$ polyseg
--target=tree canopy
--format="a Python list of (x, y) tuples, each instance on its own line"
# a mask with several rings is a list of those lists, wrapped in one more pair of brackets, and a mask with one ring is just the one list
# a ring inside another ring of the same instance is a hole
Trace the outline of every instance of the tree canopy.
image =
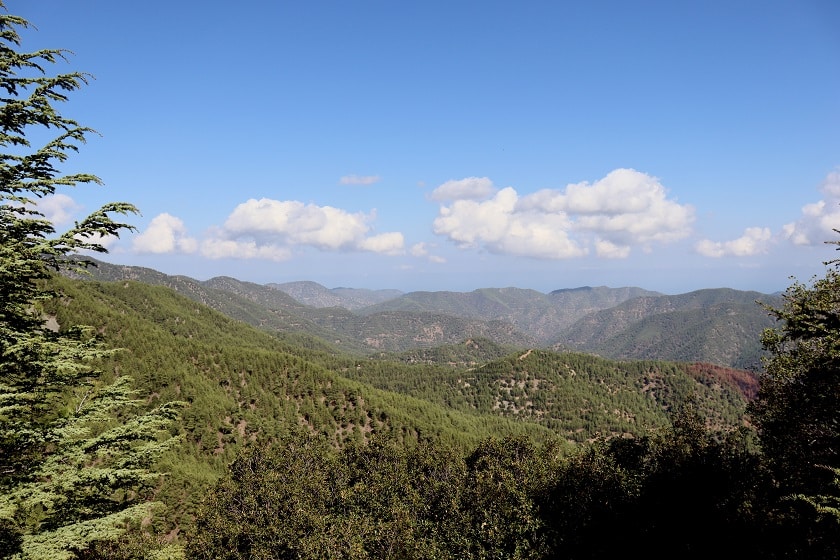
[(824, 263), (829, 267), (824, 277), (815, 279), (809, 284), (794, 282), (784, 294), (784, 306), (770, 310), (780, 326), (765, 331), (761, 340), (771, 355), (766, 361), (758, 396), (748, 409), (758, 428), (764, 455), (775, 482), (775, 492), (779, 501), (777, 514), (781, 523), (793, 533), (789, 540), (809, 549), (812, 555), (819, 549), (828, 558), (840, 548), (840, 417), (838, 410), (840, 394), (840, 262), (835, 260)]
[(126, 522), (149, 516), (148, 491), (158, 476), (149, 470), (156, 456), (175, 440), (167, 432), (179, 406), (170, 402), (148, 413), (132, 414), (131, 407), (137, 404), (126, 376), (105, 383), (91, 363), (109, 353), (94, 330), (80, 325), (58, 325), (43, 313), (45, 302), (59, 296), (44, 283), (58, 268), (70, 266), (83, 267), (86, 262), (73, 258), (81, 251), (106, 252), (102, 239), (132, 227), (114, 218), (137, 212), (130, 203), (108, 203), (61, 233), (39, 208), (39, 203), (57, 193), (58, 189), (102, 182), (95, 175), (83, 173), (62, 174), (61, 166), (94, 131), (61, 114), (57, 106), (87, 82), (90, 76), (79, 72), (50, 74), (50, 67), (66, 60), (68, 52), (57, 48), (22, 52), (20, 31), (30, 26), (25, 19), (7, 13), (0, 1), (0, 548), (5, 558), (70, 558), (96, 541), (116, 539), (126, 528)]

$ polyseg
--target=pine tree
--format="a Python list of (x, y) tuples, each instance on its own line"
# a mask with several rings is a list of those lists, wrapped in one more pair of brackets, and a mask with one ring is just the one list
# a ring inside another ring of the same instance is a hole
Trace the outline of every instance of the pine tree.
[[(45, 302), (60, 295), (49, 290), (49, 278), (62, 267), (83, 267), (86, 263), (78, 258), (79, 251), (107, 252), (100, 240), (132, 227), (112, 218), (137, 212), (130, 203), (108, 204), (60, 234), (38, 209), (38, 200), (54, 195), (59, 188), (101, 183), (92, 174), (63, 174), (58, 168), (95, 131), (61, 115), (55, 107), (88, 81), (89, 76), (78, 72), (48, 75), (48, 66), (65, 60), (68, 52), (54, 48), (20, 53), (21, 39), (18, 31), (30, 26), (25, 19), (8, 14), (0, 0), (0, 558), (71, 558), (97, 541), (113, 540), (125, 531), (126, 523), (149, 515), (148, 491), (159, 476), (149, 470), (156, 456), (177, 440), (168, 433), (179, 407), (171, 402), (147, 413), (133, 413), (131, 409), (137, 403), (125, 376), (105, 384), (91, 363), (109, 353), (93, 329), (50, 323), (41, 311)], [(33, 146), (34, 138), (49, 138), (44, 144)]]
[(759, 431), (762, 449), (775, 481), (774, 491), (779, 501), (772, 516), (792, 533), (783, 538), (796, 556), (814, 558), (837, 558), (840, 551), (840, 417), (837, 410), (840, 394), (840, 262), (834, 260), (824, 276), (807, 285), (796, 282), (786, 290), (782, 309), (768, 309), (779, 322), (779, 328), (764, 331), (762, 341), (769, 354), (757, 399), (750, 404), (749, 412)]

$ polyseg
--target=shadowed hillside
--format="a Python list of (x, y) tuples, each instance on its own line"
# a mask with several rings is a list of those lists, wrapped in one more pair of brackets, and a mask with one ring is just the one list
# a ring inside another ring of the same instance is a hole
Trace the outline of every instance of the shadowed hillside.
[(584, 350), (615, 359), (666, 359), (680, 361), (701, 361), (743, 369), (760, 370), (762, 351), (760, 335), (764, 329), (774, 326), (774, 320), (758, 302), (777, 307), (782, 302), (779, 296), (720, 288), (697, 291), (674, 296), (641, 297), (628, 300), (612, 308), (587, 315), (568, 328), (552, 347)]

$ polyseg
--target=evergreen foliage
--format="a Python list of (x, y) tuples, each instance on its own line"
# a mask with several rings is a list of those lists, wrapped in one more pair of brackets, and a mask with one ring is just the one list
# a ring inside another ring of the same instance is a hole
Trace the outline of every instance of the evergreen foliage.
[[(727, 370), (702, 365), (657, 361), (613, 361), (586, 354), (532, 349), (515, 352), (468, 367), (406, 365), (376, 360), (358, 361), (355, 368), (348, 368), (345, 375), (387, 390), (399, 392), (457, 409), (496, 415), (543, 425), (571, 442), (581, 443), (600, 437), (628, 434), (643, 435), (649, 430), (667, 425), (669, 411), (677, 409), (690, 398), (696, 399), (710, 423), (718, 427), (736, 427), (742, 423), (747, 400), (746, 392), (755, 376), (741, 371), (746, 379), (732, 377)], [(444, 346), (440, 351), (447, 361), (453, 355), (452, 347)]]
[[(253, 441), (280, 441), (300, 426), (329, 440), (334, 447), (357, 444), (385, 435), (409, 445), (421, 439), (445, 441), (468, 454), (488, 438), (526, 435), (536, 444), (554, 441), (565, 454), (600, 437), (628, 436), (639, 437), (668, 425), (669, 412), (693, 397), (711, 426), (731, 429), (741, 423), (745, 401), (738, 385), (704, 372), (699, 366), (664, 362), (616, 362), (582, 354), (521, 350), (473, 367), (390, 361), (390, 357), (362, 358), (337, 353), (326, 344), (287, 335), (275, 336), (223, 315), (168, 289), (137, 282), (90, 282), (57, 277), (50, 282), (65, 295), (46, 309), (62, 323), (91, 323), (125, 351), (99, 363), (108, 375), (130, 370), (149, 407), (175, 398), (191, 402), (181, 419), (185, 441), (161, 460), (170, 475), (156, 496), (167, 504), (166, 523), (154, 526), (162, 534), (188, 527), (202, 495), (224, 474), (228, 464)], [(444, 347), (441, 355), (448, 360), (455, 349)], [(491, 356), (504, 348), (490, 345)]]
[(779, 323), (779, 328), (765, 330), (761, 341), (772, 355), (766, 362), (758, 397), (748, 410), (759, 429), (762, 445), (775, 481), (774, 492), (777, 499), (776, 514), (782, 529), (790, 532), (787, 545), (794, 553), (816, 558), (836, 556), (840, 547), (840, 519), (836, 507), (840, 500), (838, 473), (840, 469), (840, 415), (837, 410), (840, 399), (840, 273), (834, 260), (823, 278), (815, 279), (809, 286), (795, 281), (784, 294), (784, 306), (769, 310)]
[(545, 456), (526, 437), (485, 441), (466, 458), (460, 450), (428, 440), (409, 446), (386, 439), (335, 451), (313, 436), (295, 435), (268, 449), (256, 446), (236, 460), (229, 474), (205, 500), (189, 539), (187, 554), (195, 559), (248, 558), (445, 559), (540, 558), (540, 521), (534, 498), (544, 488)]
[[(59, 188), (100, 182), (96, 175), (60, 173), (59, 167), (93, 131), (60, 114), (55, 106), (86, 83), (89, 77), (79, 72), (49, 75), (48, 66), (63, 61), (67, 52), (53, 48), (21, 53), (19, 30), (30, 26), (25, 19), (8, 14), (0, 1), (0, 186), (0, 437), (0, 555), (12, 558), (71, 558), (97, 541), (116, 539), (131, 521), (139, 522), (150, 514), (149, 492), (160, 477), (149, 470), (154, 459), (174, 441), (166, 431), (175, 419), (177, 404), (165, 404), (148, 413), (132, 416), (129, 409), (136, 403), (127, 378), (121, 377), (108, 384), (100, 383), (91, 363), (110, 354), (93, 330), (75, 325), (62, 326), (45, 320), (43, 307), (59, 296), (44, 284), (61, 266), (84, 264), (70, 257), (80, 251), (105, 252), (101, 239), (131, 227), (111, 217), (136, 212), (132, 205), (124, 203), (109, 203), (60, 234), (38, 209), (38, 200), (54, 195)], [(43, 144), (33, 146), (32, 139), (46, 138)]]
[(312, 435), (293, 435), (270, 446), (254, 446), (242, 454), (202, 505), (188, 537), (187, 555), (196, 558), (482, 559), (613, 558), (619, 556), (701, 559), (717, 554), (748, 558), (773, 557), (761, 533), (761, 521), (746, 511), (755, 498), (752, 482), (757, 459), (745, 446), (741, 435), (707, 432), (700, 418), (677, 419), (672, 427), (653, 437), (602, 442), (568, 457), (551, 444), (537, 445), (526, 437), (488, 438), (468, 452), (430, 440), (411, 445), (382, 439), (337, 450)]
[[(466, 409), (461, 410), (417, 397), (377, 388), (346, 375), (367, 360), (338, 355), (316, 344), (301, 345), (298, 338), (278, 337), (230, 318), (165, 288), (134, 282), (83, 282), (56, 276), (50, 284), (65, 295), (61, 301), (53, 301), (46, 309), (62, 323), (92, 323), (123, 351), (97, 363), (108, 376), (130, 370), (149, 407), (175, 399), (191, 403), (182, 413), (180, 425), (184, 432), (184, 442), (161, 458), (161, 464), (169, 474), (156, 496), (167, 504), (167, 522), (154, 528), (164, 534), (188, 524), (202, 496), (225, 471), (240, 450), (254, 440), (274, 441), (304, 426), (310, 432), (325, 437), (336, 447), (364, 441), (381, 433), (408, 444), (421, 438), (435, 438), (466, 450), (490, 435), (527, 435), (537, 441), (556, 439), (556, 434), (543, 426)], [(383, 372), (422, 378), (431, 366), (411, 366), (376, 362)]]

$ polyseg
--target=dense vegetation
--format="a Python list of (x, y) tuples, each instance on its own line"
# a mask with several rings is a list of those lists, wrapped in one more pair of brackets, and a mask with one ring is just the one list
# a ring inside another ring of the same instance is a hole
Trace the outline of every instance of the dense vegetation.
[[(43, 67), (64, 56), (54, 49), (19, 55), (17, 31), (26, 21), (0, 12), (0, 88), (7, 93), (0, 111), (0, 141), (9, 153), (0, 156), (0, 534), (0, 557), (17, 559), (128, 558), (437, 558), (508, 559), (642, 557), (836, 558), (840, 550), (840, 426), (837, 413), (840, 348), (840, 274), (835, 267), (811, 285), (793, 284), (779, 306), (765, 309), (778, 322), (761, 340), (769, 358), (757, 382), (753, 373), (705, 364), (653, 360), (613, 361), (591, 355), (492, 342), (483, 337), (490, 325), (465, 321), (462, 341), (395, 353), (366, 354), (318, 333), (388, 328), (377, 320), (417, 321), (418, 314), (393, 310), (352, 324), (343, 310), (328, 310), (304, 319), (286, 309), (261, 306), (257, 299), (284, 297), (232, 279), (217, 279), (212, 287), (146, 270), (142, 276), (167, 281), (80, 281), (76, 251), (103, 251), (98, 239), (130, 227), (111, 216), (134, 212), (131, 204), (110, 204), (58, 235), (37, 209), (37, 200), (63, 187), (98, 181), (93, 175), (62, 175), (57, 168), (90, 131), (58, 113), (54, 106), (85, 82), (83, 73), (49, 77)], [(59, 135), (40, 148), (30, 148), (27, 132), (32, 128), (52, 128)]]
[(777, 543), (759, 539), (761, 528), (739, 508), (756, 496), (741, 474), (756, 468), (755, 457), (744, 451), (737, 438), (716, 440), (689, 418), (659, 436), (634, 440), (619, 439), (567, 457), (549, 445), (537, 446), (525, 438), (489, 439), (465, 455), (429, 441), (410, 446), (376, 442), (335, 451), (308, 437), (293, 438), (267, 450), (259, 448), (241, 456), (203, 505), (187, 548), (189, 556), (199, 558), (607, 558), (624, 555), (660, 558), (704, 558), (722, 551), (734, 556), (761, 557)]
[(554, 347), (570, 347), (597, 353), (605, 357), (632, 359), (668, 358), (679, 361), (703, 361), (726, 366), (757, 371), (761, 368), (761, 359), (765, 354), (758, 335), (763, 329), (773, 327), (773, 319), (756, 302), (771, 306), (782, 305), (779, 296), (720, 288), (700, 290), (674, 296), (643, 296), (627, 300), (615, 306), (588, 314), (563, 331), (555, 342)]
[(475, 367), (401, 362), (381, 357), (360, 358), (335, 352), (327, 343), (276, 336), (225, 316), (168, 289), (136, 282), (83, 282), (57, 276), (51, 285), (63, 296), (44, 309), (57, 325), (92, 324), (122, 352), (97, 363), (104, 372), (129, 371), (150, 405), (176, 400), (189, 402), (180, 419), (184, 442), (162, 461), (170, 474), (160, 493), (176, 510), (168, 528), (193, 511), (200, 493), (190, 490), (194, 485), (217, 479), (242, 446), (252, 441), (272, 441), (288, 435), (301, 425), (338, 446), (348, 442), (363, 443), (378, 433), (404, 442), (427, 438), (453, 444), (465, 452), (487, 438), (526, 435), (536, 442), (553, 441), (567, 449), (606, 434), (642, 435), (668, 425), (669, 411), (694, 398), (715, 425), (738, 426), (747, 402), (742, 389), (723, 375), (704, 374), (695, 366), (662, 362), (612, 362), (587, 355), (518, 350)]
[[(149, 407), (176, 399), (189, 402), (178, 426), (184, 440), (157, 465), (170, 475), (157, 487), (156, 498), (168, 505), (144, 531), (132, 532), (128, 540), (89, 552), (106, 557), (133, 557), (167, 539), (186, 547), (188, 557), (489, 558), (600, 558), (634, 549), (649, 556), (702, 557), (723, 548), (749, 558), (799, 557), (804, 546), (815, 557), (830, 557), (837, 544), (824, 539), (837, 531), (837, 519), (829, 513), (837, 494), (831, 469), (813, 467), (799, 433), (783, 431), (786, 423), (775, 419), (801, 413), (766, 399), (749, 400), (757, 394), (756, 378), (746, 372), (699, 364), (649, 361), (612, 361), (584, 354), (508, 348), (483, 339), (396, 355), (360, 356), (342, 353), (325, 341), (267, 332), (233, 319), (167, 289), (138, 282), (92, 282), (56, 276), (50, 285), (63, 296), (43, 308), (57, 325), (94, 324), (108, 342), (126, 350), (97, 362), (104, 372), (132, 371)], [(771, 461), (764, 450), (770, 437), (779, 439), (771, 448), (793, 454), (803, 464), (793, 479), (789, 460)], [(772, 377), (761, 377), (764, 394), (791, 373), (773, 373), (790, 359), (767, 364)], [(831, 426), (833, 410), (826, 402), (822, 417), (801, 420), (801, 429)], [(831, 446), (838, 434), (828, 431), (820, 462), (833, 468)], [(824, 295), (837, 292), (838, 283), (833, 272), (817, 286)], [(811, 290), (795, 286), (788, 300), (792, 307)], [(755, 431), (748, 418), (762, 419), (762, 432)], [(831, 300), (816, 311), (830, 318)], [(789, 349), (797, 339), (779, 330)]]

